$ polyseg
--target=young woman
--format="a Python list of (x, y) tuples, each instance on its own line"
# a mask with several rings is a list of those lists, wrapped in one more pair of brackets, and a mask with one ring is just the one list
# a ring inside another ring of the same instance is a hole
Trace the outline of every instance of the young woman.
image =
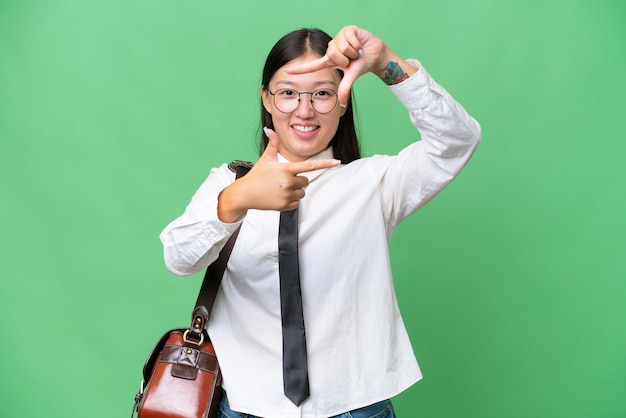
[[(390, 399), (422, 378), (399, 311), (392, 282), (387, 243), (396, 226), (441, 191), (465, 166), (481, 138), (480, 127), (454, 99), (432, 79), (418, 61), (402, 59), (374, 34), (354, 26), (345, 27), (332, 39), (322, 31), (305, 29), (286, 34), (271, 50), (264, 67), (261, 90), (262, 154), (248, 174), (238, 180), (226, 164), (212, 170), (181, 216), (168, 225), (161, 235), (167, 268), (176, 275), (190, 275), (208, 267), (235, 229), (241, 227), (207, 327), (220, 361), (225, 392), (220, 413), (222, 417), (308, 418), (343, 417), (395, 417)], [(359, 76), (370, 72), (378, 76), (405, 106), (422, 140), (408, 144), (398, 155), (361, 158), (352, 115), (351, 86)], [(299, 268), (306, 353), (306, 393), (296, 400), (287, 395), (287, 378), (283, 378), (283, 342), (279, 250), (279, 221), (282, 214), (297, 208)]]

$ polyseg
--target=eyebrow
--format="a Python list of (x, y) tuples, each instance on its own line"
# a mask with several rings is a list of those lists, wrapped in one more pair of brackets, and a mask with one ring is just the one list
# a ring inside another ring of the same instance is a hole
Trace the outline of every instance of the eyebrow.
[[(334, 81), (328, 80), (321, 80), (323, 81), (318, 81), (313, 83), (313, 86), (316, 87), (322, 86), (329, 85), (333, 87), (336, 87), (336, 83)], [(289, 80), (281, 80), (276, 82), (276, 85), (284, 85), (292, 87), (299, 84), (299, 83), (294, 82)]]

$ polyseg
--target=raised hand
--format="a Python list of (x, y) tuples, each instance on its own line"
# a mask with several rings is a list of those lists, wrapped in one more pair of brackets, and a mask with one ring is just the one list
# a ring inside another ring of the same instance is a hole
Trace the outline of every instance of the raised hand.
[(345, 74), (338, 88), (339, 102), (344, 105), (349, 101), (351, 87), (358, 78), (365, 73), (372, 72), (384, 79), (389, 63), (394, 63), (410, 74), (416, 71), (407, 64), (388, 48), (384, 42), (368, 31), (355, 26), (346, 26), (340, 30), (333, 40), (329, 44), (326, 54), (321, 58), (302, 64), (287, 68), (286, 72), (290, 74), (301, 74), (316, 71), (327, 68), (340, 68)]
[(288, 162), (284, 163), (278, 160), (278, 136), (273, 130), (265, 129), (269, 139), (268, 144), (264, 152), (248, 174), (240, 178), (223, 190), (219, 197), (218, 204), (218, 216), (223, 222), (232, 223), (242, 218), (248, 209), (273, 210), (282, 211), (294, 209), (305, 195), (305, 188), (308, 184), (308, 178), (299, 174), (320, 169), (329, 168), (339, 165), (340, 161), (332, 159), (316, 160), (309, 160), (292, 163)]

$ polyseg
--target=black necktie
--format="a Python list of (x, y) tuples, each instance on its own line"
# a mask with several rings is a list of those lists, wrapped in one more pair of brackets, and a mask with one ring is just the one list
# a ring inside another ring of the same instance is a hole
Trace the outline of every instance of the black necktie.
[(298, 208), (280, 213), (279, 235), (278, 239), (281, 311), (283, 339), (283, 375), (285, 395), (297, 406), (309, 396), (309, 391), (305, 334), (299, 273), (298, 248)]

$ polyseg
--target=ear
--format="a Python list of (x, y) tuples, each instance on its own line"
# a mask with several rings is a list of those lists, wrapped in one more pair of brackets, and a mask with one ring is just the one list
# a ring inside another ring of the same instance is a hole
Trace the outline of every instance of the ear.
[(265, 86), (261, 86), (260, 91), (260, 93), (262, 98), (262, 102), (265, 109), (269, 114), (272, 114), (272, 112), (270, 100), (269, 93)]

